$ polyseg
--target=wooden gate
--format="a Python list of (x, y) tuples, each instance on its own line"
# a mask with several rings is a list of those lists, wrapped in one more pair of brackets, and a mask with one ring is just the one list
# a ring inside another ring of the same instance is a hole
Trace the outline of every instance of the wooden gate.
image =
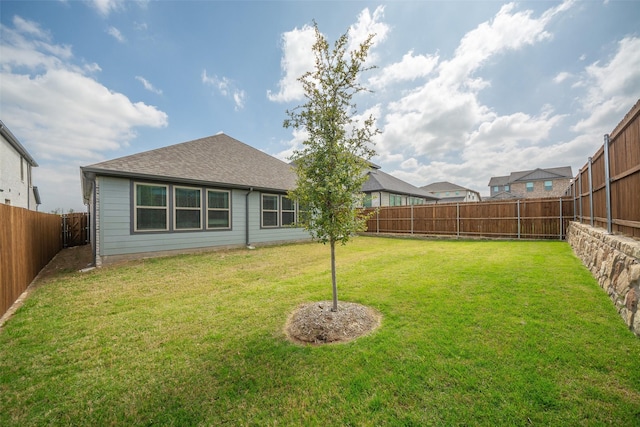
[(89, 213), (70, 213), (61, 215), (62, 221), (62, 231), (64, 248), (75, 246), (85, 245), (89, 243)]

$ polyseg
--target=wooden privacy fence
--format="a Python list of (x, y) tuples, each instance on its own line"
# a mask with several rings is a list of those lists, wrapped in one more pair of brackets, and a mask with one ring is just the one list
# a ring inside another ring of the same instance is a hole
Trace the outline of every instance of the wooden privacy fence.
[(580, 170), (567, 192), (575, 199), (577, 221), (605, 229), (610, 233), (627, 235), (631, 237), (640, 238), (640, 99), (611, 134), (604, 136), (604, 144)]
[(374, 212), (367, 224), (367, 233), (393, 233), (427, 235), (437, 235), (461, 237), (476, 237), (526, 239), (564, 239), (569, 222), (574, 219), (574, 211), (573, 198), (569, 197), (558, 198), (507, 200), (473, 203), (460, 203), (417, 205), (365, 209), (365, 212)]
[(39, 272), (62, 248), (61, 220), (59, 215), (42, 213), (7, 205), (0, 204), (0, 316), (6, 312), (13, 303), (17, 299)]

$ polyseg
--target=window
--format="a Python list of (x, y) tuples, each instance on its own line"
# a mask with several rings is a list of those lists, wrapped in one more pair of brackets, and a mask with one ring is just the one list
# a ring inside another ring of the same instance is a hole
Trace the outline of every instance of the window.
[(499, 186), (493, 186), (492, 190), (495, 194), (496, 193), (499, 191)]
[(510, 190), (510, 186), (509, 185), (505, 185), (504, 187), (504, 191), (507, 192), (511, 191)]
[(175, 230), (189, 230), (200, 229), (202, 228), (201, 217), (201, 190), (197, 188), (179, 187), (174, 187), (174, 226)]
[(262, 227), (278, 227), (279, 205), (279, 195), (262, 194)]
[(410, 197), (409, 200), (409, 204), (412, 205), (419, 205), (424, 204), (424, 200), (423, 198), (415, 197)]
[(544, 187), (545, 191), (551, 191), (552, 189), (552, 181), (545, 181), (544, 183)]
[(166, 185), (139, 184), (135, 183), (135, 202), (134, 227), (135, 231), (164, 231), (168, 229), (168, 205), (167, 194), (168, 190)]
[(281, 204), (282, 208), (281, 213), (281, 226), (290, 226), (295, 224), (295, 202), (287, 197), (282, 195), (281, 200)]
[(214, 190), (207, 190), (207, 229), (226, 229), (230, 228), (230, 194), (228, 191)]
[(402, 196), (400, 195), (390, 194), (389, 199), (389, 205), (392, 206), (401, 206), (402, 204)]
[(368, 195), (365, 195), (363, 203), (365, 208), (369, 208), (372, 207), (373, 203), (372, 202), (373, 198), (371, 194), (366, 194)]
[(527, 182), (526, 185), (526, 191), (528, 192), (532, 192), (534, 189), (534, 183), (532, 182)]

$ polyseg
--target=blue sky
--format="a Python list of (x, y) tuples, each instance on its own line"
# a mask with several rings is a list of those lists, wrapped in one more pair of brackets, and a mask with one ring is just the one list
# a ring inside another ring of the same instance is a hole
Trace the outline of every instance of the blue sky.
[(331, 42), (347, 31), (354, 46), (370, 33), (376, 33), (369, 60), (376, 68), (361, 76), (363, 84), (373, 91), (357, 98), (359, 113), (375, 115), (381, 133), (375, 141), (376, 156), (373, 160), (385, 171), (417, 186), (445, 180), (488, 194), (489, 177), (540, 167), (572, 166), (575, 174), (640, 97), (640, 1), (564, 1), (507, 2), (489, 1), (232, 1), (1, 1), (0, 8), (0, 117), (40, 165), (33, 173), (43, 201), (40, 211), (82, 209), (79, 167), (222, 132), (284, 160), (305, 136), (282, 127), (285, 111), (305, 102), (296, 79), (312, 65), (313, 19)]

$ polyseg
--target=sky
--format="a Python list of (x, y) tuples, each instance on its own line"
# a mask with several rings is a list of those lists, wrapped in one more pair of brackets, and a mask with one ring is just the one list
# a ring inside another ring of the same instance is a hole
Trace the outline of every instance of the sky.
[(640, 97), (640, 1), (541, 1), (525, 2), (477, 1), (134, 1), (109, 0), (0, 1), (0, 118), (39, 164), (32, 176), (43, 200), (39, 211), (84, 211), (79, 167), (225, 132), (232, 137), (285, 161), (304, 139), (303, 133), (282, 127), (286, 112), (304, 103), (304, 94), (297, 78), (313, 67), (313, 21), (331, 43), (346, 32), (354, 49), (370, 34), (375, 34), (366, 64), (376, 67), (360, 75), (360, 82), (371, 91), (357, 95), (357, 115), (374, 115), (379, 133), (373, 142), (377, 155), (372, 159), (384, 171), (417, 186), (445, 180), (487, 195), (489, 178), (529, 169), (572, 166), (574, 176), (603, 143), (603, 135), (611, 132)]

